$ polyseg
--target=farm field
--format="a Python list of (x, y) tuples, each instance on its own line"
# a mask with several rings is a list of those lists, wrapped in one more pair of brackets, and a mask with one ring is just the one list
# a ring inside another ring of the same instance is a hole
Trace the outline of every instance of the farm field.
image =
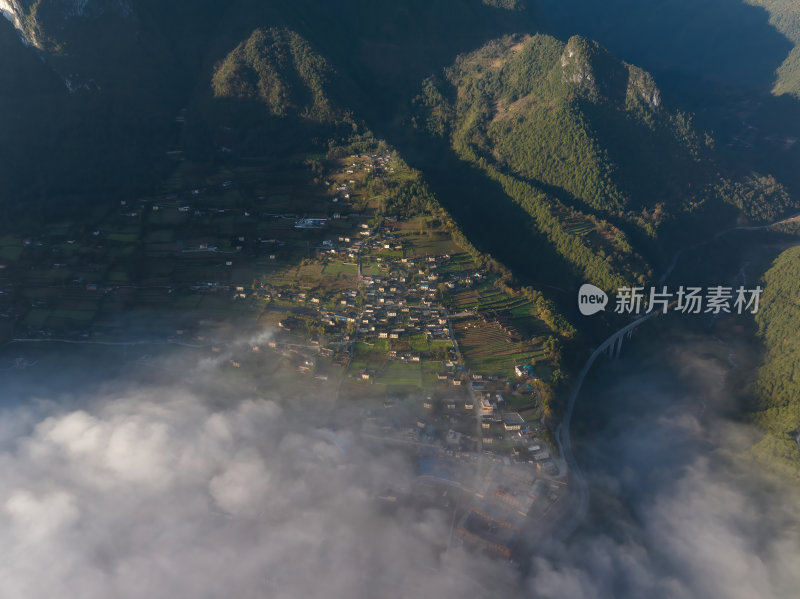
[(453, 328), (462, 353), (465, 357), (467, 367), (472, 371), (494, 375), (513, 376), (514, 366), (518, 364), (526, 364), (533, 360), (542, 360), (546, 357), (543, 349), (539, 345), (523, 342), (514, 342), (497, 322), (488, 322), (478, 317), (466, 317), (453, 320)]

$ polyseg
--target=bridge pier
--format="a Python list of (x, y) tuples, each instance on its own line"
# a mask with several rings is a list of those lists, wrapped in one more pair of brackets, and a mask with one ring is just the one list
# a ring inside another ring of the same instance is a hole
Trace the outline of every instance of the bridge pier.
[(611, 342), (603, 351), (610, 359), (614, 360), (620, 357), (623, 341), (623, 334), (615, 338)]

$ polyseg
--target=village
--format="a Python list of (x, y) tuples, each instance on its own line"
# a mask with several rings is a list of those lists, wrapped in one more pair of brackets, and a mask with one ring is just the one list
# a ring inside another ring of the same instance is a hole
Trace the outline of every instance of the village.
[[(362, 435), (377, 442), (407, 447), (417, 461), (422, 486), (443, 492), (455, 485), (462, 496), (454, 524), (454, 539), (501, 557), (510, 558), (514, 537), (528, 520), (541, 519), (565, 493), (566, 470), (548, 441), (542, 422), (558, 357), (549, 340), (551, 332), (530, 300), (499, 289), (497, 277), (457, 244), (438, 215), (421, 213), (401, 215), (387, 212), (385, 196), (405, 175), (406, 168), (389, 153), (358, 153), (327, 163), (270, 171), (262, 165), (235, 168), (198, 181), (190, 172), (176, 175), (169, 190), (152, 197), (120, 201), (118, 208), (88, 229), (53, 225), (37, 235), (0, 238), (0, 328), (4, 342), (126, 343), (120, 331), (138, 331), (140, 337), (126, 342), (183, 346), (224, 357), (231, 375), (264, 368), (269, 363), (287, 377), (329, 389), (338, 401), (358, 403), (364, 413)], [(260, 342), (230, 344), (226, 330), (270, 331)]]

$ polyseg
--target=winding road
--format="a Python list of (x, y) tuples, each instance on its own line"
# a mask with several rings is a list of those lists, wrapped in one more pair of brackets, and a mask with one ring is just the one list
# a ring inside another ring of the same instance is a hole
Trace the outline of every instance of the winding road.
[(559, 534), (564, 538), (568, 537), (580, 524), (588, 511), (589, 499), (588, 485), (573, 454), (571, 443), (570, 429), (572, 415), (576, 401), (579, 395), (585, 378), (599, 356), (612, 347), (622, 337), (660, 312), (655, 311), (640, 317), (618, 330), (597, 347), (591, 355), (576, 378), (574, 386), (570, 394), (563, 419), (556, 431), (556, 439), (562, 459), (566, 462), (570, 473), (571, 483), (575, 493), (577, 504), (567, 522), (563, 523)]

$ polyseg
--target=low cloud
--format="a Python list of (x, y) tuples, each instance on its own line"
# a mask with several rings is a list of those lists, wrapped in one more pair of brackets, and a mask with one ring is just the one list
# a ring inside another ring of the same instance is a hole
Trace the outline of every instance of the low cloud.
[(744, 361), (751, 348), (730, 341), (709, 342), (705, 336), (680, 334), (646, 358), (627, 358), (598, 388), (599, 393), (584, 395), (599, 404), (607, 402), (616, 409), (603, 426), (588, 432), (584, 454), (591, 463), (586, 472), (593, 487), (593, 510), (586, 527), (563, 545), (534, 558), (527, 584), (535, 597), (685, 599), (788, 599), (797, 596), (800, 588), (800, 496), (796, 490), (771, 477), (746, 457), (755, 431), (728, 418), (741, 387), (732, 355)]
[[(451, 541), (452, 514), (428, 502), (401, 499), (416, 488), (413, 464), (406, 455), (358, 436), (361, 411), (343, 412), (353, 402), (291, 397), (275, 391), (251, 394), (203, 383), (216, 377), (213, 367), (186, 368), (190, 381), (127, 386), (118, 382), (86, 397), (53, 397), (6, 409), (0, 419), (0, 595), (3, 599), (212, 598), (443, 598), (524, 596), (542, 598), (784, 599), (796, 596), (800, 583), (800, 534), (796, 493), (765, 478), (718, 448), (735, 445), (746, 430), (715, 414), (724, 361), (703, 353), (698, 350), (675, 361), (673, 379), (690, 379), (695, 397), (672, 387), (646, 368), (637, 376), (622, 376), (613, 393), (638, 392), (659, 408), (652, 414), (630, 410), (611, 419), (602, 431), (590, 435), (587, 470), (593, 487), (593, 513), (586, 526), (564, 544), (539, 540), (537, 553), (518, 567), (464, 550)], [(400, 496), (398, 502), (382, 502), (377, 495)], [(626, 455), (617, 470), (609, 463)]]
[[(797, 564), (800, 557), (800, 533), (795, 519), (793, 525), (783, 527), (764, 510), (775, 509), (773, 505), (754, 500), (746, 490), (736, 488), (731, 480), (723, 478), (703, 460), (699, 461), (650, 505), (633, 504), (639, 530), (625, 530), (622, 521), (619, 529), (582, 534), (548, 556), (534, 558), (527, 586), (534, 596), (544, 598), (568, 597), (576, 599), (646, 597), (654, 599), (788, 599), (797, 596), (800, 580)], [(773, 496), (775, 502), (791, 499), (787, 496)]]
[(0, 460), (0, 585), (5, 599), (31, 599), (61, 597), (101, 598), (256, 597), (459, 597), (468, 594), (482, 596), (476, 574), (497, 575), (496, 565), (456, 550), (441, 558), (451, 528), (450, 516), (439, 510), (401, 508), (387, 516), (374, 496), (381, 488), (411, 487), (414, 471), (405, 457), (359, 444), (354, 432), (320, 427), (306, 410), (291, 411), (268, 399), (232, 400), (225, 409), (212, 409), (207, 399), (177, 388), (154, 388), (89, 400), (82, 409), (62, 411), (53, 403), (48, 408), (52, 413), (32, 424), (27, 408), (6, 413)]

